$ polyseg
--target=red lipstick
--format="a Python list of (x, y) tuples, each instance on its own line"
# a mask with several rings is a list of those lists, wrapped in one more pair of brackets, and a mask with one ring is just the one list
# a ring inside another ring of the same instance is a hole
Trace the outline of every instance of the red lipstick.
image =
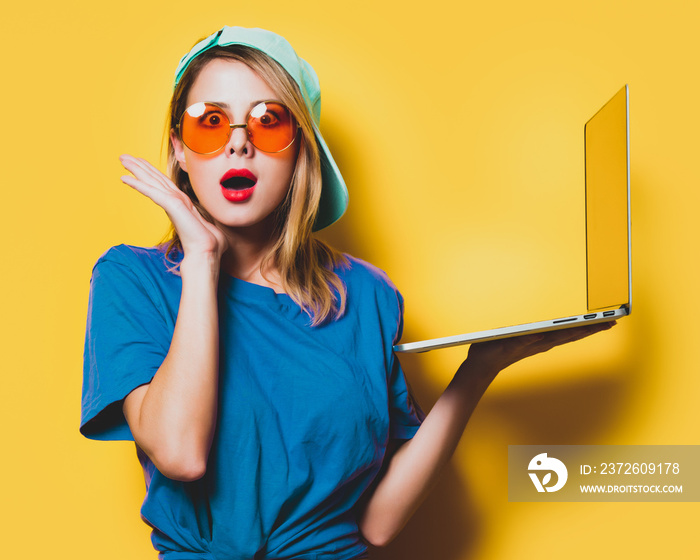
[(257, 181), (257, 177), (253, 173), (246, 169), (230, 169), (224, 174), (220, 180), (221, 187), (223, 196), (228, 200), (232, 202), (243, 202), (252, 196)]

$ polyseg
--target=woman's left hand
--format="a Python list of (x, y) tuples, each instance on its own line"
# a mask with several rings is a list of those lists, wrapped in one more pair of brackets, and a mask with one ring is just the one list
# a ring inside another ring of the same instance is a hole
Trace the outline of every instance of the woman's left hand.
[(467, 361), (478, 367), (475, 371), (481, 371), (485, 374), (495, 376), (498, 372), (515, 363), (525, 358), (550, 350), (555, 347), (582, 339), (598, 332), (610, 329), (617, 323), (613, 321), (541, 333), (519, 336), (491, 341), (472, 344), (469, 350)]

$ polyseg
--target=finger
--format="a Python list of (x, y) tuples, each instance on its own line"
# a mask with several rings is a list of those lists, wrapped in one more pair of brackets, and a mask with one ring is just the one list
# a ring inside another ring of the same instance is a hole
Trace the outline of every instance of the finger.
[(161, 187), (155, 186), (149, 181), (144, 181), (130, 175), (125, 175), (119, 178), (122, 182), (148, 198), (167, 211), (167, 206), (169, 205), (169, 201), (174, 200), (174, 196), (165, 189)]
[(122, 176), (120, 180), (151, 199), (167, 211), (168, 200), (155, 192), (160, 192), (182, 203), (192, 212), (196, 211), (189, 197), (178, 188), (172, 181), (146, 160), (127, 155), (122, 155), (119, 159), (126, 170), (131, 172), (133, 176)]
[(567, 329), (559, 331), (563, 340), (579, 340), (605, 330), (612, 328), (617, 322), (613, 321), (600, 323)]
[(614, 321), (608, 322), (548, 332), (541, 341), (535, 342), (531, 345), (534, 348), (539, 348), (539, 353), (558, 346), (583, 339), (595, 334), (609, 329), (617, 323)]
[(141, 158), (137, 158), (127, 155), (122, 155), (119, 159), (123, 166), (137, 178), (148, 183), (157, 188), (161, 188), (165, 190), (172, 191), (179, 190), (171, 180), (146, 160)]
[(130, 159), (122, 159), (121, 162), (125, 169), (138, 178), (151, 183), (155, 186), (167, 188), (169, 187), (169, 180), (164, 175), (154, 168), (144, 160)]

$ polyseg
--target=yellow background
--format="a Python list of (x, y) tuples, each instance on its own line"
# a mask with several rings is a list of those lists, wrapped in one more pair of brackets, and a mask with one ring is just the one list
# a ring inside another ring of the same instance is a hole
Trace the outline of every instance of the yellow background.
[[(454, 460), (431, 497), (396, 543), (372, 557), (391, 560), (691, 558), (697, 551), (698, 504), (532, 504), (507, 502), (506, 456), (508, 444), (698, 444), (698, 265), (696, 261), (698, 235), (700, 95), (697, 3), (605, 0), (390, 3), (372, 1), (162, 2), (126, 0), (118, 2), (13, 2), (0, 16), (2, 51), (2, 170), (2, 368), (0, 420), (2, 427), (2, 556), (9, 558), (140, 560), (156, 558), (138, 513), (144, 486), (132, 444), (84, 441), (78, 433), (83, 335), (91, 266), (102, 252), (115, 243), (154, 244), (168, 224), (160, 210), (120, 183), (119, 153), (128, 152), (159, 162), (161, 135), (174, 67), (195, 40), (226, 24), (267, 27), (285, 36), (320, 74), (324, 95), (323, 129), (350, 186), (352, 204), (344, 220), (326, 233), (327, 240), (386, 269), (406, 297), (406, 341), (577, 312), (585, 303), (583, 257), (583, 123), (627, 81), (631, 86), (634, 276), (635, 313), (610, 332), (524, 362), (501, 374), (478, 408)], [(463, 347), (404, 359), (407, 374), (425, 408), (430, 406), (466, 352)]]

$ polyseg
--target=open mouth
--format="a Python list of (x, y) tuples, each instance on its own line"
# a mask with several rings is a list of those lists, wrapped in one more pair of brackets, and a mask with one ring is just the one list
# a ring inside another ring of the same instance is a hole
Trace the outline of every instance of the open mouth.
[(251, 188), (256, 184), (257, 180), (256, 176), (247, 169), (231, 169), (224, 174), (220, 181), (221, 186), (225, 189), (230, 190), (243, 190)]
[(247, 177), (239, 176), (235, 176), (220, 182), (222, 186), (226, 189), (233, 190), (241, 190), (249, 188), (255, 185), (256, 181), (251, 179)]
[(232, 202), (244, 202), (252, 196), (257, 181), (257, 177), (253, 173), (246, 169), (231, 169), (224, 174), (220, 181), (223, 196), (228, 200)]

